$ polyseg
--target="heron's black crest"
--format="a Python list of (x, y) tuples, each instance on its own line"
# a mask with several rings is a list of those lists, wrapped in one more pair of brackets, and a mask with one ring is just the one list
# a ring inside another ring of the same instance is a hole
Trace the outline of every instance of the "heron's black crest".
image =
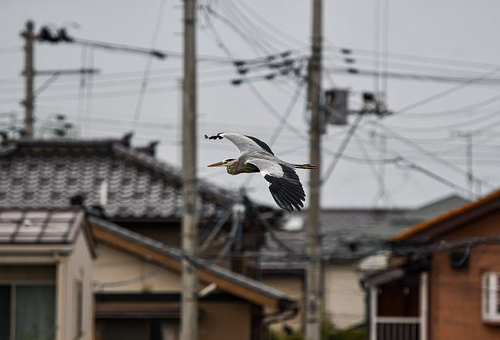
[(219, 139), (223, 139), (223, 138), (220, 134), (222, 133), (217, 133), (216, 135), (208, 136), (205, 134), (205, 139), (209, 139), (214, 140)]

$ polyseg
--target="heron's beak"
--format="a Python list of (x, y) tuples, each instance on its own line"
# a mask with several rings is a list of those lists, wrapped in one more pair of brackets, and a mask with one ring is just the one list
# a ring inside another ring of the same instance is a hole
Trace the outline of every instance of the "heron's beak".
[(220, 167), (225, 166), (225, 163), (221, 161), (221, 162), (214, 163), (207, 166), (208, 167)]

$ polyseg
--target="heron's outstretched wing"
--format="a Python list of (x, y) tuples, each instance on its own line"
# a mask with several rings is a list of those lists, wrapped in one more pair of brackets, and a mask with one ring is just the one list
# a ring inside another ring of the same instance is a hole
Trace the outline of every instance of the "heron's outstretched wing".
[(303, 206), (303, 201), (305, 201), (305, 194), (299, 178), (294, 169), (286, 165), (269, 160), (253, 158), (246, 161), (245, 164), (249, 163), (257, 167), (262, 175), (269, 183), (269, 189), (273, 198), (279, 207), (290, 212), (294, 210), (300, 210)]
[(268, 145), (264, 142), (254, 137), (250, 136), (243, 135), (235, 133), (219, 133), (210, 137), (206, 135), (205, 136), (206, 139), (219, 139), (226, 138), (234, 144), (238, 148), (241, 153), (252, 151), (264, 151), (274, 156), (274, 154)]

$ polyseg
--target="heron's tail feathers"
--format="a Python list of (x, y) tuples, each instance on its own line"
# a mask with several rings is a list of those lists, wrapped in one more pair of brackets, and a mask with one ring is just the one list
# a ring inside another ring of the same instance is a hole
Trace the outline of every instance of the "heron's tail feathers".
[(294, 167), (300, 169), (316, 169), (317, 167), (317, 166), (312, 164), (306, 163), (308, 164), (294, 164)]

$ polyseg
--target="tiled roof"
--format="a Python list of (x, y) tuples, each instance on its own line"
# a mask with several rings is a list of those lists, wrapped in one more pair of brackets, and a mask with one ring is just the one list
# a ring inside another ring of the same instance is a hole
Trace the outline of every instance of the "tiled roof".
[[(321, 232), (322, 255), (325, 260), (338, 263), (355, 261), (378, 250), (383, 244), (410, 227), (415, 224), (461, 205), (467, 201), (457, 196), (451, 196), (441, 200), (416, 209), (336, 209), (322, 210), (321, 215)], [(299, 231), (277, 231), (273, 233), (274, 237), (268, 233), (265, 244), (261, 251), (261, 268), (266, 270), (295, 269), (305, 269), (307, 235), (304, 229)], [(302, 219), (305, 227), (307, 212), (303, 212), (291, 215)]]
[(52, 209), (38, 208), (24, 209), (13, 208), (9, 209), (0, 209), (0, 244), (69, 244), (73, 242), (78, 230), (82, 223), (84, 214), (83, 210), (78, 208), (60, 209)]
[[(78, 140), (57, 139), (53, 140), (25, 140), (13, 141), (6, 145), (0, 146), (0, 207), (11, 206), (25, 207), (30, 206), (65, 207), (70, 205), (70, 199), (77, 194), (84, 196), (86, 206), (101, 205), (107, 217), (114, 219), (180, 219), (182, 212), (182, 180), (180, 172), (173, 167), (161, 162), (149, 153), (132, 148), (126, 141), (110, 139), (98, 140)], [(232, 193), (201, 181), (199, 185), (201, 216), (203, 220), (217, 217), (233, 198)]]

